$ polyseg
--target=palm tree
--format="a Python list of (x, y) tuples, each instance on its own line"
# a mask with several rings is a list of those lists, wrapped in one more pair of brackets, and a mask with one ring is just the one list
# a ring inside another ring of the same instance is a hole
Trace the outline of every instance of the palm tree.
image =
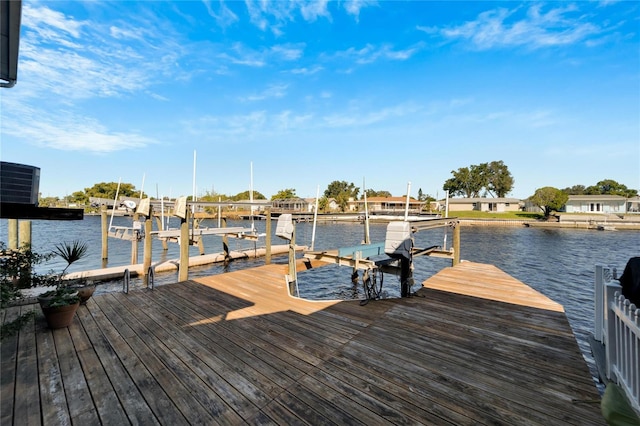
[(70, 243), (65, 242), (56, 245), (53, 252), (57, 255), (63, 258), (67, 263), (66, 267), (62, 271), (59, 278), (60, 280), (65, 276), (66, 271), (71, 265), (73, 263), (83, 258), (87, 251), (88, 247), (86, 243), (76, 240)]

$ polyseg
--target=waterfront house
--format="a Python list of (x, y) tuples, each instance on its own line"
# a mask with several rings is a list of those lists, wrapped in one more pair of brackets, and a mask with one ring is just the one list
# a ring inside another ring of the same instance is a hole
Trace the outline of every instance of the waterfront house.
[(627, 198), (616, 195), (570, 195), (565, 205), (564, 212), (569, 213), (592, 213), (615, 214), (627, 213)]
[[(501, 212), (520, 211), (521, 209), (521, 200), (514, 198), (499, 198), (477, 197), (475, 198), (450, 198), (448, 201), (450, 212), (461, 211)], [(444, 206), (446, 205), (446, 200), (441, 200), (439, 205)]]
[(272, 211), (279, 212), (284, 212), (289, 213), (296, 212), (306, 212), (310, 211), (310, 205), (308, 200), (298, 197), (293, 198), (283, 199), (275, 199), (271, 201), (272, 205)]
[[(407, 200), (406, 196), (395, 197), (373, 197), (367, 198), (367, 209), (370, 214), (397, 214), (404, 213), (406, 208)], [(424, 203), (410, 196), (409, 201), (409, 212), (413, 214), (419, 214), (421, 211)], [(350, 200), (349, 206), (351, 211), (364, 211), (364, 199), (359, 200)]]

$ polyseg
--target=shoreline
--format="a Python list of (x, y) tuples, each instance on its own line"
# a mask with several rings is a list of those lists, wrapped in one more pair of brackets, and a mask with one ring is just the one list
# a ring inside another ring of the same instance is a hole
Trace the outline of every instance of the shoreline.
[(573, 229), (596, 230), (608, 231), (623, 230), (640, 230), (640, 221), (610, 220), (604, 221), (584, 220), (576, 220), (566, 219), (554, 222), (550, 221), (528, 220), (487, 218), (488, 219), (473, 219), (457, 218), (460, 222), (461, 226), (485, 226), (516, 227), (521, 226), (534, 228), (550, 228)]

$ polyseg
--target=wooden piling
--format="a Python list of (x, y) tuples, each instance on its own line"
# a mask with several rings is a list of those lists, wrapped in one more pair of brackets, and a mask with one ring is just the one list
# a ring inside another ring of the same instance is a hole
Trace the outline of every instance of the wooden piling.
[(460, 224), (458, 221), (453, 228), (453, 252), (452, 267), (460, 263)]
[(181, 218), (180, 235), (180, 256), (178, 276), (178, 282), (188, 281), (189, 257), (189, 245), (190, 247), (189, 238), (189, 208), (185, 208), (185, 217)]
[(19, 222), (19, 244), (21, 248), (27, 245), (31, 246), (32, 240), (32, 222), (29, 220)]
[(19, 249), (18, 230), (18, 219), (8, 219), (8, 249), (15, 250)]
[(292, 295), (296, 295), (295, 289), (297, 284), (296, 259), (295, 247), (296, 243), (296, 230), (294, 225), (291, 239), (289, 243), (289, 257), (288, 272), (289, 278), (288, 282), (289, 286), (289, 293)]
[(150, 205), (149, 210), (149, 214), (146, 218), (144, 225), (145, 229), (144, 240), (143, 263), (143, 271), (145, 284), (148, 288), (149, 282), (148, 283), (149, 278), (148, 271), (151, 265), (152, 257), (152, 208)]
[[(225, 263), (227, 263), (230, 259), (229, 245), (228, 240), (228, 236), (224, 233), (222, 237), (223, 246), (223, 250), (225, 258)], [(220, 222), (220, 226), (223, 228), (227, 227), (226, 217), (222, 217)]]
[(267, 207), (266, 212), (266, 229), (265, 234), (266, 232), (265, 243), (266, 247), (265, 256), (265, 264), (271, 264), (271, 242), (272, 244), (271, 237), (272, 230), (271, 215), (271, 211)]
[(102, 245), (102, 260), (104, 261), (108, 259), (108, 226), (107, 209), (106, 205), (101, 205), (101, 228), (102, 232), (101, 236), (102, 240), (101, 239)]
[[(156, 216), (155, 218), (156, 220), (156, 224), (158, 228), (158, 230), (164, 230), (163, 225), (161, 217)], [(164, 251), (167, 251), (168, 249), (168, 244), (166, 239), (161, 239), (162, 243), (162, 247)]]
[(138, 263), (138, 237), (137, 239), (139, 228), (135, 228), (139, 225), (139, 214), (134, 212), (133, 219), (133, 237), (131, 243), (131, 261), (130, 263), (134, 265)]

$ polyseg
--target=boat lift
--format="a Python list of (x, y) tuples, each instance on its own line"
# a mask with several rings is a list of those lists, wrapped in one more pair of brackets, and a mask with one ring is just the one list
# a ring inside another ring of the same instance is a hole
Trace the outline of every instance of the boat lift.
[[(352, 280), (357, 281), (359, 269), (364, 271), (362, 278), (366, 297), (360, 304), (365, 304), (372, 299), (379, 299), (382, 287), (384, 273), (390, 273), (400, 276), (402, 297), (412, 297), (411, 288), (414, 284), (413, 273), (413, 258), (420, 256), (429, 256), (452, 259), (452, 266), (459, 262), (460, 245), (459, 222), (456, 218), (435, 218), (437, 219), (393, 221), (389, 222), (384, 243), (365, 244), (328, 251), (309, 251), (304, 254), (305, 258), (353, 268)], [(447, 249), (446, 244), (446, 232), (442, 246), (436, 245), (426, 248), (418, 248), (414, 247), (413, 233), (439, 227), (448, 227), (453, 229), (453, 246)]]

